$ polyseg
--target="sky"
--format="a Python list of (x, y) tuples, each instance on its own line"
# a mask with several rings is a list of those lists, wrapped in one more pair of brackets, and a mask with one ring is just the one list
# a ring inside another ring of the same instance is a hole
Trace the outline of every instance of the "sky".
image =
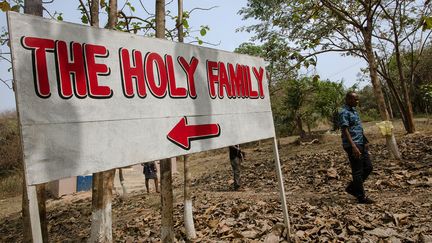
[[(249, 33), (235, 31), (240, 27), (249, 25), (255, 23), (251, 20), (244, 21), (238, 12), (241, 8), (246, 6), (247, 0), (186, 0), (184, 3), (184, 10), (190, 10), (197, 7), (202, 8), (207, 8), (216, 7), (206, 11), (194, 10), (190, 16), (189, 25), (194, 29), (199, 29), (201, 25), (208, 25), (210, 29), (202, 39), (207, 42), (218, 45), (202, 45), (221, 50), (232, 51), (242, 43), (249, 42), (253, 35)], [(344, 80), (345, 86), (350, 86), (356, 82), (360, 69), (366, 67), (365, 62), (360, 59), (352, 57), (342, 57), (335, 53), (325, 54), (318, 57), (318, 64), (315, 70), (309, 70), (309, 74), (318, 74), (323, 79), (329, 79), (333, 81), (337, 81)], [(44, 5), (53, 15), (55, 11), (63, 13), (63, 20), (69, 22), (80, 23), (81, 14), (77, 9), (78, 1), (55, 0), (52, 4)], [(15, 99), (14, 92), (1, 82), (0, 84), (0, 112), (15, 109)], [(4, 60), (0, 60), (0, 78), (4, 80), (12, 79), (12, 75), (8, 71), (10, 64)], [(142, 1), (149, 12), (154, 12), (154, 0), (146, 0)], [(0, 12), (0, 28), (6, 28), (6, 13)], [(173, 1), (171, 9), (174, 15), (174, 11), (177, 11), (176, 1)], [(3, 48), (0, 50), (4, 53), (10, 50)], [(44, 13), (44, 17), (49, 17), (48, 13)], [(140, 9), (139, 5), (135, 8)], [(9, 86), (12, 83), (8, 82)]]

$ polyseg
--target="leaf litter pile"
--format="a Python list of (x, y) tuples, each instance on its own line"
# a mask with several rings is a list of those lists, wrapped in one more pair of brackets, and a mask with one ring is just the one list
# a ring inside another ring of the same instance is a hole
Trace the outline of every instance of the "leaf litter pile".
[[(432, 136), (428, 135), (415, 134), (400, 138), (398, 142), (404, 160), (399, 161), (390, 159), (383, 140), (371, 144), (370, 149), (375, 169), (365, 184), (367, 194), (377, 202), (371, 205), (359, 205), (344, 189), (351, 176), (346, 156), (339, 143), (339, 136), (304, 146), (299, 146), (292, 143), (282, 143), (279, 150), (280, 154), (291, 226), (291, 240), (298, 242), (308, 241), (365, 242), (432, 242)], [(287, 234), (284, 229), (271, 143), (267, 141), (260, 144), (252, 144), (245, 149), (247, 157), (242, 166), (242, 179), (243, 189), (235, 192), (231, 190), (232, 174), (226, 150), (220, 150), (212, 153), (196, 154), (190, 157), (190, 167), (200, 167), (204, 163), (211, 168), (192, 175), (192, 188), (195, 226), (197, 233), (197, 242), (283, 242)], [(131, 193), (125, 200), (117, 196), (113, 200), (113, 236), (115, 242), (160, 242), (160, 222), (159, 195), (155, 193), (146, 194), (143, 190)], [(50, 241), (84, 241), (89, 237), (91, 221), (91, 198), (87, 196), (55, 200), (48, 203), (47, 215)], [(174, 197), (176, 202), (174, 206), (175, 237), (178, 242), (186, 241), (183, 223), (182, 173), (174, 177)], [(20, 241), (22, 237), (22, 226), (19, 214), (14, 214), (0, 221), (0, 242)]]

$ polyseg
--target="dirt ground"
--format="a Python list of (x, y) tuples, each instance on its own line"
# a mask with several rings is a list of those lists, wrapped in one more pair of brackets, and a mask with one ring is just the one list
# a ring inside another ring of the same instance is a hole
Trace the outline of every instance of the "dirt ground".
[[(280, 155), (290, 219), (290, 233), (292, 241), (301, 242), (309, 241), (356, 242), (432, 242), (432, 121), (428, 124), (426, 119), (416, 119), (418, 134), (405, 135), (400, 123), (395, 123), (395, 133), (403, 157), (401, 161), (391, 159), (385, 145), (385, 139), (380, 136), (374, 123), (365, 124), (366, 133), (371, 143), (370, 151), (375, 169), (365, 185), (368, 195), (377, 202), (371, 205), (358, 205), (352, 196), (345, 193), (344, 189), (350, 178), (350, 171), (346, 156), (340, 144), (340, 135), (327, 133), (319, 137), (319, 142), (308, 145), (298, 145), (294, 143), (295, 137), (281, 138), (279, 151)], [(242, 175), (243, 189), (239, 191), (231, 191), (232, 174), (226, 149), (194, 154), (189, 157), (192, 179), (192, 188), (195, 226), (197, 231), (197, 242), (282, 242), (288, 233), (282, 229), (283, 218), (274, 166), (272, 146), (270, 141), (264, 141), (246, 145), (246, 159), (242, 165)], [(116, 242), (158, 242), (160, 233), (160, 194), (137, 191), (132, 193), (125, 199), (116, 196), (113, 203), (113, 237)], [(90, 234), (91, 198), (90, 193), (81, 193), (76, 195), (48, 201), (49, 241), (81, 242), (86, 240)], [(19, 197), (0, 200), (0, 242), (19, 242), (22, 237), (22, 230), (20, 212), (21, 201)], [(182, 220), (183, 208), (182, 186), (183, 164), (179, 162), (179, 175), (174, 177), (174, 216), (176, 241), (186, 241)]]

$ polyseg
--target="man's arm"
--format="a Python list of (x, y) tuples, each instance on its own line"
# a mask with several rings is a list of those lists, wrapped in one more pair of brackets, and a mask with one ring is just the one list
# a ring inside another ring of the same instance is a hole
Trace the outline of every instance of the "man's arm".
[(358, 149), (356, 145), (353, 141), (351, 136), (349, 132), (349, 127), (344, 126), (343, 128), (342, 126), (342, 133), (344, 134), (351, 146), (354, 154), (354, 157), (359, 158), (360, 158), (361, 154), (360, 150)]

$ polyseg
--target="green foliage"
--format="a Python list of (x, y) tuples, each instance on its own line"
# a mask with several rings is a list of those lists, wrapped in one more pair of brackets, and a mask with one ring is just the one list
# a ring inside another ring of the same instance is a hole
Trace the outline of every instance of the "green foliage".
[(63, 21), (62, 13), (59, 13), (56, 18), (58, 21)]
[[(323, 50), (336, 49), (340, 50), (345, 49), (347, 54), (349, 49), (355, 51), (351, 42), (345, 42), (340, 33), (352, 32), (354, 40), (355, 34), (340, 17), (328, 8), (324, 6), (323, 1), (305, 0), (286, 0), (272, 1), (248, 0), (248, 6), (239, 12), (245, 19), (250, 18), (256, 19), (260, 23), (243, 28), (243, 30), (256, 33), (255, 38), (261, 41), (266, 42), (274, 38), (281, 39), (287, 44), (285, 50), (289, 50), (291, 58), (299, 62), (303, 62), (306, 67), (314, 64), (315, 59), (311, 60), (307, 50), (313, 49), (318, 50)], [(354, 14), (358, 14), (361, 7), (359, 1), (336, 1), (338, 6), (342, 9)]]
[(126, 4), (132, 12), (135, 12), (136, 10), (134, 6), (131, 6), (133, 5), (129, 2), (126, 2)]
[(201, 36), (205, 36), (207, 32), (209, 29), (209, 27), (207, 26), (201, 26), (200, 34)]
[(284, 82), (279, 82), (276, 86), (281, 90), (272, 96), (272, 107), (275, 121), (275, 125), (278, 133), (288, 135), (292, 133), (296, 129), (301, 132), (299, 125), (304, 124), (309, 128), (313, 128), (318, 120), (324, 119), (334, 123), (334, 118), (343, 103), (345, 92), (342, 82), (336, 83), (327, 80), (322, 82), (318, 77), (304, 77), (297, 79), (291, 79)]
[(5, 12), (9, 11), (20, 12), (21, 9), (23, 8), (24, 0), (20, 0), (8, 1), (4, 0), (0, 2), (0, 11)]
[(250, 42), (247, 42), (243, 43), (233, 51), (236, 53), (239, 53), (248, 55), (252, 56), (261, 57), (265, 57), (265, 52), (262, 46), (259, 46), (254, 44)]
[(425, 101), (426, 113), (430, 113), (428, 112), (432, 111), (432, 83), (430, 84), (426, 84), (421, 86), (420, 89), (421, 95), (423, 100)]
[(284, 82), (297, 76), (296, 73), (297, 69), (301, 67), (298, 65), (296, 66), (291, 63), (297, 62), (293, 56), (295, 55), (284, 40), (274, 36), (273, 38), (268, 40), (262, 45), (256, 45), (250, 42), (242, 43), (239, 47), (235, 49), (235, 52), (264, 58), (269, 65), (265, 68), (270, 75), (270, 82), (272, 86), (279, 82)]
[(427, 84), (425, 85), (424, 85), (420, 88), (425, 99), (431, 102), (432, 102), (432, 84)]
[(1, 2), (0, 3), (0, 10), (4, 12), (9, 11), (11, 8), (9, 3), (5, 0)]
[(371, 85), (367, 85), (361, 89), (357, 91), (356, 91), (359, 96), (359, 106), (358, 108), (360, 112), (365, 113), (370, 110), (378, 110), (378, 108), (377, 104), (375, 100), (373, 88)]
[(346, 93), (342, 82), (337, 83), (328, 80), (324, 81), (315, 81), (316, 88), (316, 92), (314, 102), (314, 108), (320, 115), (320, 117), (325, 119), (333, 124), (333, 130), (336, 130), (338, 126), (337, 117), (338, 112), (339, 108), (343, 105), (344, 101), (345, 93)]
[[(418, 49), (408, 50), (401, 50), (401, 59), (404, 64), (402, 67), (403, 78), (408, 81), (408, 87), (410, 90), (411, 102), (415, 113), (426, 113), (427, 105), (431, 102), (427, 100), (422, 87), (426, 87), (428, 85), (432, 85), (432, 74), (430, 71), (430, 67), (432, 64), (432, 45), (429, 44), (424, 47), (422, 51)], [(399, 70), (396, 61), (395, 55), (392, 55), (388, 60), (387, 69), (388, 77), (392, 80), (395, 85), (397, 90), (401, 93), (401, 84), (399, 76)], [(397, 107), (394, 108), (398, 111)]]
[(422, 30), (424, 31), (430, 29), (432, 29), (432, 17), (428, 16), (424, 16), (421, 18)]
[(371, 110), (361, 110), (359, 113), (361, 117), (362, 122), (366, 122), (377, 121), (381, 120), (380, 115), (378, 111), (379, 110), (373, 109), (369, 109)]

